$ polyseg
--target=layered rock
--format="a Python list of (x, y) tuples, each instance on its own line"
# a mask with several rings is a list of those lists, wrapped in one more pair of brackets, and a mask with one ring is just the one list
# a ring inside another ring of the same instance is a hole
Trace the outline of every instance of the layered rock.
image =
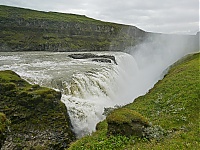
[(0, 6), (0, 38), (0, 51), (34, 51), (32, 50), (41, 51), (88, 51), (123, 50), (128, 46), (132, 46), (142, 41), (146, 33), (136, 27), (100, 21), (86, 17), (87, 16), (79, 15), (68, 14), (49, 12), (43, 12), (19, 8), (4, 6)]
[(7, 133), (7, 137), (2, 147), (3, 150), (6, 149), (63, 149), (68, 147), (69, 143), (75, 139), (75, 135), (72, 131), (70, 120), (65, 105), (60, 101), (61, 93), (51, 89), (29, 84), (18, 75), (12, 71), (0, 71), (0, 111), (6, 114), (7, 118), (9, 118), (11, 122), (9, 129), (10, 132)]

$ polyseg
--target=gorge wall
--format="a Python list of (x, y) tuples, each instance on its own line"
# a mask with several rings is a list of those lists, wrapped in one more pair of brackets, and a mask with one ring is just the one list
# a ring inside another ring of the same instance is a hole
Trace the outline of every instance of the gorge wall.
[[(129, 52), (130, 47), (134, 47), (144, 42), (144, 41), (153, 42), (155, 38), (161, 40), (159, 42), (163, 44), (167, 41), (172, 39), (176, 41), (177, 39), (180, 43), (182, 42), (190, 48), (190, 46), (194, 47), (197, 49), (199, 41), (199, 34), (193, 35), (170, 35), (146, 32), (134, 26), (99, 21), (82, 15), (69, 14), (52, 12), (45, 12), (13, 7), (0, 5), (0, 51), (66, 51), (64, 52), (74, 51), (78, 52), (83, 51), (122, 51)], [(185, 44), (186, 42), (189, 44)]]
[(100, 21), (81, 15), (67, 14), (51, 12), (44, 12), (12, 7), (6, 6), (0, 6), (0, 51), (27, 51), (31, 50), (42, 51), (40, 50), (49, 51), (82, 51), (111, 50), (115, 50), (115, 51), (124, 49), (128, 46), (134, 45), (140, 42), (145, 38), (146, 32), (141, 30), (136, 27)]

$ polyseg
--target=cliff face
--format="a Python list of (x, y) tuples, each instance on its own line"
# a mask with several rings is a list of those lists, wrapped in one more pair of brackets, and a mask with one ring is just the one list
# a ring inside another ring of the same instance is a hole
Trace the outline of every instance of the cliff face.
[(122, 50), (129, 46), (133, 46), (140, 42), (144, 39), (144, 38), (147, 33), (133, 26), (129, 26), (100, 21), (89, 18), (85, 16), (70, 14), (66, 14), (50, 12), (43, 12), (19, 8), (4, 6), (0, 6), (0, 51), (27, 51), (31, 50), (42, 51), (84, 51), (107, 50)]
[[(4, 150), (11, 149), (62, 149), (67, 148), (72, 141), (75, 140), (75, 136), (71, 128), (71, 123), (65, 105), (60, 101), (61, 93), (48, 88), (42, 87), (38, 85), (32, 85), (21, 79), (19, 75), (12, 71), (0, 71), (0, 112), (4, 113), (8, 119), (10, 119), (11, 123), (6, 133), (6, 137), (0, 133), (0, 149)], [(0, 129), (2, 129), (1, 125), (6, 123), (1, 121), (1, 113), (0, 114)], [(6, 125), (2, 131), (3, 134), (6, 127)]]
[(81, 15), (68, 14), (52, 12), (44, 12), (20, 8), (5, 6), (0, 5), (0, 51), (68, 51), (109, 51), (127, 51), (128, 47), (133, 47), (147, 40), (153, 42), (154, 38), (161, 39), (160, 42), (161, 44), (164, 36), (164, 41), (168, 41), (172, 39), (178, 40), (182, 42), (188, 42), (188, 45), (196, 45), (194, 49), (198, 49), (197, 46), (199, 42), (199, 37), (198, 33), (196, 36), (171, 35), (152, 33), (146, 32), (137, 28), (137, 27), (100, 21)]

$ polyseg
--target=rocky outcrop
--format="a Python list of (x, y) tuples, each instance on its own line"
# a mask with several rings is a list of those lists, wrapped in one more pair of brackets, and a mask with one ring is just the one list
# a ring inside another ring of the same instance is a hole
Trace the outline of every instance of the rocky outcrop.
[(74, 133), (72, 132), (70, 120), (65, 105), (60, 101), (61, 93), (48, 88), (41, 87), (38, 85), (32, 85), (28, 83), (24, 80), (18, 75), (12, 71), (0, 71), (0, 112), (3, 112), (9, 118), (11, 122), (7, 136), (1, 150), (14, 149), (63, 149), (68, 147), (69, 143), (73, 141), (75, 137)]
[(92, 59), (92, 61), (96, 62), (105, 63), (111, 63), (113, 62), (109, 59), (107, 59), (101, 58), (103, 59), (98, 58), (100, 59), (97, 58), (96, 59)]
[(146, 118), (142, 116), (142, 115), (135, 111), (124, 108), (119, 108), (121, 109), (117, 109), (112, 112), (107, 116), (106, 120), (108, 124), (108, 135), (117, 135), (132, 136), (143, 137), (145, 129), (150, 126)]
[(101, 62), (109, 63), (114, 62), (114, 64), (118, 65), (117, 64), (115, 57), (116, 56), (108, 55), (98, 55), (90, 53), (77, 53), (79, 54), (75, 53), (77, 54), (71, 54), (67, 56), (70, 57), (74, 59), (88, 59), (92, 58), (92, 61)]

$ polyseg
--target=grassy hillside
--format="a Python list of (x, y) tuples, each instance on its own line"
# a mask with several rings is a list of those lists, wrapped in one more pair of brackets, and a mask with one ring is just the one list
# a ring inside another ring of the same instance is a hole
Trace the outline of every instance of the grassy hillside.
[(99, 24), (110, 24), (112, 23), (101, 22), (101, 21), (90, 18), (87, 17), (83, 15), (71, 14), (62, 13), (50, 12), (46, 12), (34, 10), (22, 8), (12, 7), (1, 5), (0, 6), (0, 16), (6, 18), (15, 17), (22, 18), (25, 20), (33, 19), (37, 19), (42, 20), (40, 19), (55, 21), (75, 22), (82, 22), (90, 24), (92, 23)]
[(0, 5), (0, 51), (79, 51), (124, 51), (131, 47), (141, 43), (148, 38), (149, 42), (154, 42), (154, 36), (159, 36), (160, 41), (162, 44), (162, 37), (166, 41), (174, 38), (184, 42), (188, 41), (188, 46), (191, 50), (191, 45), (198, 45), (198, 36), (193, 36), (171, 35), (152, 33), (146, 32), (141, 30), (134, 26), (105, 22), (87, 17), (83, 15), (69, 14), (65, 13), (51, 12), (46, 12), (27, 9), (7, 6)]
[[(188, 149), (195, 150), (199, 149), (199, 121), (200, 123), (199, 114), (199, 107), (200, 109), (199, 96), (200, 87), (199, 80), (199, 61), (200, 53), (190, 55), (173, 65), (168, 73), (163, 80), (159, 81), (147, 94), (138, 98), (132, 103), (123, 107), (131, 111), (135, 111), (146, 117), (153, 126), (147, 131), (149, 137), (137, 138), (139, 137), (131, 136), (127, 137), (122, 135), (108, 136), (107, 132), (108, 124), (105, 120), (97, 125), (97, 131), (90, 136), (87, 136), (77, 141), (71, 145), (70, 150), (91, 149), (106, 149), (104, 150), (112, 149), (116, 149), (137, 150), (141, 149), (150, 150), (154, 149), (157, 150), (179, 150), (177, 149), (186, 150)], [(109, 118), (110, 121), (110, 115)]]
[(110, 50), (108, 49), (117, 50), (123, 50), (126, 46), (134, 45), (142, 40), (145, 35), (145, 32), (135, 27), (112, 23), (99, 21), (82, 15), (69, 14), (52, 12), (45, 12), (13, 7), (5, 6), (0, 5), (0, 46), (0, 51), (20, 51), (35, 50), (42, 51), (40, 50), (53, 51), (79, 51)]

